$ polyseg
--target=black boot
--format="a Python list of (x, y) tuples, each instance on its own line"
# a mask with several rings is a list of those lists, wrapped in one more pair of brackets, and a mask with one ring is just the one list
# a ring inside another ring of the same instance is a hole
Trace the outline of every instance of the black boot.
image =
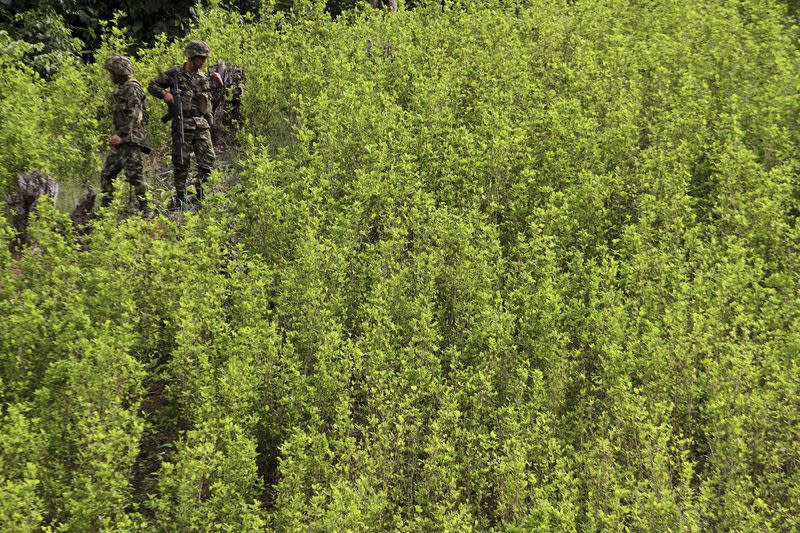
[(148, 219), (152, 218), (154, 214), (146, 199), (142, 198), (143, 199), (139, 199), (139, 208), (143, 219)]
[(187, 203), (185, 190), (176, 191), (175, 197), (173, 199), (173, 210), (178, 211), (185, 211), (187, 207)]
[(196, 195), (196, 197), (198, 205), (203, 202), (204, 196), (204, 191), (202, 185), (202, 183), (198, 181), (195, 185)]
[(186, 186), (185, 182), (180, 183), (176, 181), (175, 186), (175, 195), (172, 200), (171, 207), (171, 211), (183, 211), (187, 208), (186, 195)]

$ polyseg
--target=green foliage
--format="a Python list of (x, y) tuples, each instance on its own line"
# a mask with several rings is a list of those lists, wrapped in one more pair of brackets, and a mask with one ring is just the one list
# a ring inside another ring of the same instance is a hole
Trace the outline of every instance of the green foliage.
[(26, 532), (36, 531), (43, 518), (44, 502), (38, 492), (41, 481), (38, 462), (42, 446), (42, 434), (37, 430), (38, 420), (32, 420), (26, 416), (26, 409), (17, 404), (10, 404), (4, 414), (0, 428), (0, 454), (1, 464), (0, 477), (0, 526), (3, 530)]
[[(262, 11), (258, 20), (214, 5), (202, 12), (190, 36), (209, 40), (214, 56), (245, 67), (244, 132), (214, 193), (199, 211), (174, 220), (122, 220), (113, 207), (80, 242), (64, 216), (42, 205), (32, 228), (32, 243), (17, 256), (0, 255), (0, 395), (2, 399), (0, 519), (18, 529), (251, 530), (550, 531), (554, 530), (791, 531), (800, 527), (799, 414), (800, 299), (797, 81), (800, 77), (798, 30), (773, 1), (700, 3), (678, 0), (647, 5), (613, 0), (582, 0), (572, 3), (427, 3), (390, 15), (359, 7), (333, 21), (318, 3), (297, 4), (291, 13)], [(3, 107), (21, 126), (2, 129), (5, 179), (30, 166), (85, 179), (80, 155), (90, 153), (104, 126), (85, 118), (85, 108), (102, 104), (111, 89), (99, 61), (130, 46), (132, 35), (111, 24), (106, 30), (95, 66), (66, 65), (47, 83), (22, 64), (14, 46), (1, 56)], [(135, 56), (135, 75), (144, 82), (181, 58), (182, 43), (161, 38)], [(161, 103), (148, 99), (151, 142), (162, 154), (168, 131), (157, 121)], [(28, 109), (17, 92), (62, 104)], [(64, 143), (63, 155), (50, 155), (53, 143)], [(60, 95), (69, 87), (77, 102)]]
[(218, 423), (206, 422), (199, 429), (188, 431), (185, 441), (179, 444), (174, 462), (165, 464), (160, 475), (159, 494), (152, 504), (157, 523), (165, 525), (165, 530), (200, 531), (263, 531), (264, 523), (255, 498), (259, 484), (256, 467), (256, 447), (253, 439), (248, 439), (231, 419), (227, 418)]
[(4, 6), (0, 6), (0, 34), (10, 38), (10, 42), (6, 46), (13, 47), (21, 51), (26, 63), (41, 75), (48, 77), (57, 71), (62, 62), (68, 58), (75, 58), (81, 49), (81, 40), (73, 37), (62, 16), (53, 8), (46, 6), (40, 6), (36, 9), (27, 9), (8, 13), (7, 6), (8, 2), (3, 2)]
[(0, 44), (6, 51), (0, 55), (0, 142), (4, 146), (0, 158), (0, 185), (6, 194), (16, 187), (16, 175), (34, 170), (55, 175), (62, 182), (83, 183), (99, 170), (99, 158), (95, 152), (99, 137), (94, 113), (87, 113), (85, 109), (93, 109), (94, 98), (84, 77), (84, 68), (72, 57), (61, 61), (58, 74), (48, 84), (23, 61), (22, 54), (4, 34), (0, 31)]

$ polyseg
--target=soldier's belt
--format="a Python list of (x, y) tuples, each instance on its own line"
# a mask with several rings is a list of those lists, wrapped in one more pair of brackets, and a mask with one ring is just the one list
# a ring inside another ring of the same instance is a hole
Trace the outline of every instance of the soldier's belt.
[[(184, 120), (191, 118), (200, 118), (204, 117), (203, 113), (196, 111), (192, 110), (190, 111), (184, 111), (183, 116)], [(161, 117), (161, 121), (166, 122), (177, 119), (177, 114), (173, 114), (173, 110), (171, 110)]]

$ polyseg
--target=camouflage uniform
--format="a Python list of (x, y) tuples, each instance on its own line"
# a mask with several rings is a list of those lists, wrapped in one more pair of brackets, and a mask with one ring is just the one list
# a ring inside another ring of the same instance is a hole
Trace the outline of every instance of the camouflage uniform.
[(110, 204), (113, 194), (113, 182), (120, 171), (124, 170), (126, 178), (135, 191), (142, 211), (146, 213), (150, 212), (145, 196), (147, 186), (143, 178), (143, 171), (141, 147), (144, 142), (146, 134), (143, 126), (144, 112), (144, 92), (140, 83), (132, 77), (132, 66), (127, 58), (120, 56), (110, 56), (105, 63), (105, 68), (115, 75), (114, 79), (117, 87), (113, 95), (113, 121), (115, 132), (123, 142), (117, 146), (112, 145), (105, 160), (101, 174), (102, 205), (106, 206)]
[[(213, 119), (211, 99), (211, 83), (209, 77), (199, 71), (192, 72), (183, 65), (175, 66), (160, 74), (148, 85), (148, 91), (155, 97), (163, 99), (167, 89), (171, 89), (176, 76), (181, 95), (184, 123), (184, 131), (183, 162), (180, 153), (181, 142), (178, 121), (173, 119), (172, 128), (172, 160), (174, 171), (174, 180), (177, 200), (180, 205), (185, 203), (185, 194), (190, 164), (190, 155), (193, 151), (197, 160), (197, 169), (194, 180), (198, 201), (203, 199), (202, 185), (210, 173), (215, 162), (215, 156), (210, 129), (213, 125)], [(210, 51), (208, 45), (201, 41), (191, 41), (187, 47), (186, 54), (187, 59), (197, 56), (207, 57)]]

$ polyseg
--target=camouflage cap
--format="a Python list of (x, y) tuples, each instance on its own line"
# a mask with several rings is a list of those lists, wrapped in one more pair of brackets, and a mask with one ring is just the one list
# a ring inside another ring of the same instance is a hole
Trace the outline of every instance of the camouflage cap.
[(185, 54), (187, 58), (191, 58), (196, 56), (207, 57), (210, 55), (210, 49), (209, 45), (205, 42), (200, 40), (193, 40), (189, 42), (185, 50)]
[(104, 68), (118, 75), (125, 76), (130, 76), (134, 70), (129, 59), (123, 56), (112, 55), (104, 62)]

